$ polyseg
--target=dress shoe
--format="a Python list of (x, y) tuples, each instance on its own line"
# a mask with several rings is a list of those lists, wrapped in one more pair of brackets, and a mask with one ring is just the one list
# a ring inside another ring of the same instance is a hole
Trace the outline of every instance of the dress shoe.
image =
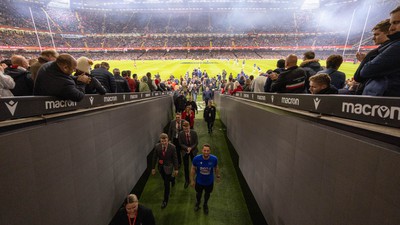
[(196, 202), (194, 209), (195, 212), (197, 212), (200, 208), (199, 204), (197, 203)]
[(188, 182), (185, 182), (184, 187), (186, 190), (188, 188), (189, 184)]
[(161, 209), (163, 209), (167, 206), (167, 202), (165, 201), (163, 201), (161, 205)]
[(208, 215), (209, 211), (208, 205), (203, 205), (204, 214)]

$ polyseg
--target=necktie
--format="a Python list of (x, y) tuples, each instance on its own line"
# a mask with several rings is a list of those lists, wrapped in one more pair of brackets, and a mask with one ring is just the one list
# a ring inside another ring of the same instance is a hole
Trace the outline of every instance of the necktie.
[(162, 153), (164, 158), (165, 156), (166, 149), (164, 145), (162, 148)]
[(190, 138), (189, 133), (186, 133), (187, 144), (190, 145)]

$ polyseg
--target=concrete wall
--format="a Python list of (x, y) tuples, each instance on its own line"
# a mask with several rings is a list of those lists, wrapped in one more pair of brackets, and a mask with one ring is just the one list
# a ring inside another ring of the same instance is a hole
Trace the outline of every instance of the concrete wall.
[(157, 99), (134, 103), (127, 105), (59, 120), (43, 125), (25, 128), (6, 133), (0, 134), (0, 225), (20, 225), (24, 224), (39, 225), (95, 225), (108, 224), (125, 197), (129, 193), (145, 170), (147, 166), (146, 157), (152, 149), (164, 127), (172, 117), (172, 98), (164, 97)]
[(400, 150), (398, 146), (393, 146), (304, 119), (267, 107), (260, 107), (255, 104), (247, 104), (242, 100), (218, 95), (216, 99), (222, 120), (227, 127), (228, 136), (239, 156), (239, 166), (269, 225), (367, 225), (400, 224)]

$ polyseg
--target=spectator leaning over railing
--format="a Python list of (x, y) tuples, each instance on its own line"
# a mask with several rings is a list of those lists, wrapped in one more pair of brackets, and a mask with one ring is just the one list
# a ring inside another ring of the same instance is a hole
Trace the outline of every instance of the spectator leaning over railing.
[(77, 67), (77, 62), (74, 57), (68, 54), (60, 54), (54, 62), (50, 62), (43, 64), (39, 70), (34, 89), (34, 95), (45, 96), (52, 96), (57, 97), (64, 100), (80, 101), (84, 98), (85, 92), (85, 85), (90, 83), (91, 79), (85, 75), (81, 75), (76, 77), (76, 83), (71, 75)]
[(15, 87), (10, 91), (12, 92), (14, 96), (31, 96), (33, 93), (33, 81), (32, 81), (30, 72), (27, 70), (28, 66), (28, 62), (25, 57), (24, 57), (20, 55), (15, 55), (11, 57), (11, 61), (12, 65), (9, 67), (5, 68), (4, 73), (10, 76), (14, 79), (15, 85)]
[(89, 59), (83, 56), (77, 59), (77, 66), (75, 76), (84, 75), (85, 75), (91, 78), (91, 79), (90, 83), (86, 85), (85, 90), (85, 94), (98, 94), (96, 93), (103, 95), (106, 93), (106, 90), (98, 80), (90, 74), (91, 69), (91, 65), (93, 65), (93, 61)]
[(309, 86), (309, 90), (311, 94), (338, 94), (338, 90), (331, 84), (331, 79), (329, 75), (325, 73), (319, 73), (315, 75), (310, 77), (309, 80), (310, 84)]
[(360, 72), (361, 77), (368, 80), (363, 91), (363, 95), (384, 96), (400, 96), (400, 48), (400, 6), (399, 6), (390, 13), (390, 21), (389, 36), (390, 42), (381, 47), (380, 48), (377, 55), (373, 59), (366, 63), (364, 65)]

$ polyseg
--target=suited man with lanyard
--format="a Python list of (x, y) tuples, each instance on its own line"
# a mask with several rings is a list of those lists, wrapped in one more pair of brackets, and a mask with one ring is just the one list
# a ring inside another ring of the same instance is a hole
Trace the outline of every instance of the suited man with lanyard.
[(189, 185), (189, 156), (192, 161), (195, 156), (196, 156), (198, 151), (197, 147), (198, 143), (198, 137), (196, 131), (190, 129), (190, 125), (189, 122), (185, 121), (183, 123), (183, 129), (184, 130), (179, 133), (179, 142), (182, 152), (183, 156), (183, 160), (185, 177), (185, 181), (184, 188), (186, 189)]
[(168, 135), (163, 132), (160, 136), (160, 143), (157, 143), (154, 149), (152, 164), (152, 175), (155, 175), (156, 171), (155, 166), (158, 165), (158, 169), (164, 181), (164, 199), (161, 206), (162, 209), (166, 207), (168, 203), (170, 191), (170, 183), (174, 184), (175, 180), (172, 177), (173, 171), (175, 178), (178, 174), (178, 163), (176, 151), (175, 146), (168, 141)]
[(168, 136), (172, 141), (176, 148), (178, 160), (179, 168), (181, 164), (182, 163), (181, 154), (181, 149), (179, 144), (178, 137), (179, 133), (183, 130), (182, 127), (183, 121), (181, 118), (181, 114), (179, 111), (176, 115), (175, 120), (171, 120), (168, 132)]

